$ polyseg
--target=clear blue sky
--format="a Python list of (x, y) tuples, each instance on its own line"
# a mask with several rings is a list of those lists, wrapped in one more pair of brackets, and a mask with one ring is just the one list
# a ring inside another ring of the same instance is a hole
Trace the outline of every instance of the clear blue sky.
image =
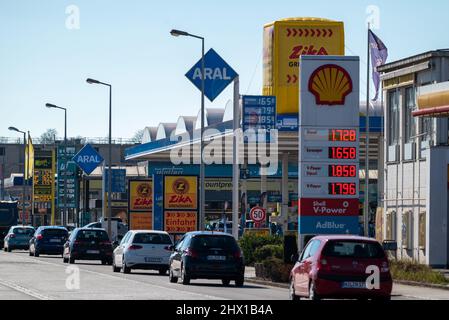
[[(0, 0), (0, 136), (16, 136), (6, 128), (11, 125), (31, 132), (32, 136), (38, 136), (48, 128), (55, 128), (61, 137), (63, 133), (63, 112), (45, 109), (44, 104), (48, 102), (69, 107), (68, 136), (107, 137), (108, 92), (106, 88), (85, 84), (85, 78), (92, 77), (113, 84), (113, 136), (127, 138), (133, 136), (134, 132), (146, 126), (155, 126), (160, 122), (176, 122), (179, 115), (196, 115), (200, 102), (200, 93), (183, 75), (200, 57), (200, 42), (192, 38), (175, 38), (168, 35), (171, 28), (179, 28), (206, 37), (206, 49), (212, 47), (240, 74), (241, 94), (260, 94), (262, 82), (262, 31), (265, 23), (281, 18), (305, 16), (321, 17), (345, 21), (347, 55), (361, 55), (362, 89), (366, 85), (366, 9), (371, 4), (380, 8), (380, 29), (375, 31), (389, 49), (389, 61), (430, 50), (449, 47), (449, 18), (449, 0), (412, 1), (354, 0), (337, 1), (263, 0), (229, 0), (225, 1), (195, 0), (148, 1), (144, 0), (117, 1), (105, 0)], [(66, 7), (73, 4), (80, 8), (80, 30), (66, 29)], [(232, 96), (231, 86), (212, 104), (208, 101), (206, 107), (223, 107)]]

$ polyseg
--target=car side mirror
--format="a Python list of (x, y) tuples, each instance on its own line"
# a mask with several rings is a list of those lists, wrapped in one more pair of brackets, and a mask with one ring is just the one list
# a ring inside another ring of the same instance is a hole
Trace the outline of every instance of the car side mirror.
[(297, 253), (292, 255), (291, 256), (291, 262), (294, 263), (298, 262), (299, 258), (299, 254)]
[(384, 242), (383, 240), (382, 246), (385, 252), (386, 251), (396, 251), (398, 247), (397, 242), (393, 240), (385, 240)]
[(166, 246), (165, 249), (168, 251), (172, 251), (173, 252), (175, 248), (175, 246), (171, 245), (170, 246)]
[(117, 241), (113, 241), (112, 244), (112, 245), (116, 247), (117, 246), (120, 244), (119, 241), (115, 240)]

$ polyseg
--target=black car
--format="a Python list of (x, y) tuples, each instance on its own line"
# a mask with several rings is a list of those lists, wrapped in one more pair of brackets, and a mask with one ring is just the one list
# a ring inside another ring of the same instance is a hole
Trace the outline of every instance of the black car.
[(221, 279), (224, 285), (229, 285), (231, 280), (234, 280), (237, 287), (242, 287), (244, 283), (244, 261), (241, 249), (235, 239), (230, 235), (226, 233), (216, 232), (191, 232), (184, 235), (174, 248), (168, 264), (170, 268), (169, 274), (170, 282), (175, 283), (180, 279), (184, 285), (189, 284), (191, 279)]
[(64, 263), (74, 264), (76, 260), (100, 260), (104, 266), (106, 264), (112, 265), (112, 256), (113, 250), (111, 242), (107, 233), (104, 229), (90, 228), (76, 228), (71, 234), (68, 241), (64, 245), (63, 259)]
[(32, 256), (39, 257), (40, 254), (55, 255), (62, 255), (64, 250), (64, 243), (68, 240), (69, 236), (67, 229), (63, 227), (47, 226), (40, 226), (36, 231), (31, 239), (30, 238), (29, 255)]

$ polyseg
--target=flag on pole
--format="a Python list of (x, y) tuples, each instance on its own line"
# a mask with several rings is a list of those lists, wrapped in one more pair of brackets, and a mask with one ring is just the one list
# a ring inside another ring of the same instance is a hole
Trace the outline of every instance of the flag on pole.
[(377, 67), (383, 65), (386, 61), (388, 57), (388, 49), (380, 39), (369, 29), (369, 42), (371, 54), (371, 60), (373, 79), (374, 84), (376, 92), (375, 96), (372, 101), (375, 101), (378, 99), (380, 82), (380, 74), (377, 70)]
[(30, 179), (34, 174), (34, 148), (32, 142), (32, 140), (28, 132), (28, 142), (26, 148), (26, 167), (27, 165), (26, 175), (25, 179)]

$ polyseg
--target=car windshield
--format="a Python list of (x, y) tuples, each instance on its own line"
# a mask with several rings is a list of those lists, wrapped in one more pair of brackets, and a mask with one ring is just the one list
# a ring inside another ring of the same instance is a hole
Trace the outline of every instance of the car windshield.
[(84, 241), (110, 241), (106, 232), (101, 230), (80, 230), (77, 235), (77, 240)]
[(168, 235), (164, 234), (150, 233), (139, 233), (135, 235), (133, 240), (133, 244), (155, 244), (172, 245), (172, 243), (171, 239)]
[(58, 237), (66, 237), (68, 236), (68, 232), (66, 230), (60, 229), (45, 229), (40, 233), (44, 236), (48, 236), (53, 237), (51, 236)]
[(197, 249), (207, 249), (211, 248), (230, 249), (236, 250), (238, 246), (234, 238), (229, 236), (220, 236), (204, 235), (202, 236), (195, 236), (192, 241), (192, 248)]
[(331, 241), (326, 244), (323, 250), (323, 255), (326, 257), (353, 258), (369, 258), (380, 259), (385, 257), (385, 254), (380, 244), (375, 242), (339, 241)]
[(13, 231), (14, 234), (17, 235), (31, 235), (35, 233), (34, 229), (28, 228), (14, 228)]

